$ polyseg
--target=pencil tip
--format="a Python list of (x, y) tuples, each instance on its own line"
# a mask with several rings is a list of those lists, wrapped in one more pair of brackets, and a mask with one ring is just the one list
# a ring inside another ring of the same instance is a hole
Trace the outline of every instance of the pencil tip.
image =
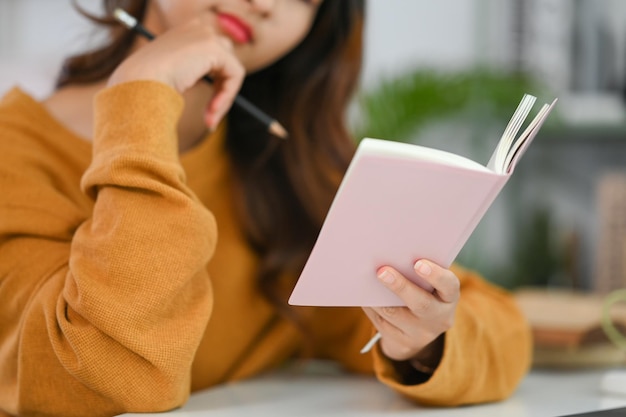
[(285, 128), (278, 122), (273, 120), (269, 126), (269, 132), (278, 137), (282, 139), (287, 139), (289, 135)]

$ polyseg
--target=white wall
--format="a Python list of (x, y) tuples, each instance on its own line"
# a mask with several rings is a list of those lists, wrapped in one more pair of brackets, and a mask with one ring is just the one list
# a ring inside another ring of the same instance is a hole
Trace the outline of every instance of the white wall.
[[(51, 90), (54, 80), (61, 66), (62, 59), (66, 56), (82, 49), (94, 41), (94, 32), (91, 26), (72, 8), (70, 0), (0, 0), (0, 93), (17, 84), (37, 96), (43, 96)], [(82, 2), (88, 10), (93, 10), (94, 2)]]
[(458, 68), (472, 65), (475, 61), (475, 46), (473, 1), (443, 0), (434, 1), (422, 0), (376, 0), (368, 2), (366, 34), (365, 69), (365, 81), (369, 83), (381, 76), (393, 75), (415, 65)]
[(365, 70), (364, 81), (368, 84), (375, 82), (381, 76), (391, 76), (411, 67), (428, 67), (443, 70), (457, 70), (480, 66), (502, 67), (508, 65), (512, 52), (509, 47), (513, 34), (511, 26), (511, 0), (369, 0), (368, 5)]

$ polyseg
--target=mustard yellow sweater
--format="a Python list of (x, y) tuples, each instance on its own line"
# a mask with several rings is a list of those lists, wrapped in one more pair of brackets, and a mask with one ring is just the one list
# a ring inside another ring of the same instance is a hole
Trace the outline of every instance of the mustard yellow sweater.
[[(176, 142), (176, 125), (183, 106), (182, 97), (166, 86), (151, 82), (134, 82), (102, 91), (95, 101), (95, 127), (93, 144), (74, 135), (47, 113), (44, 107), (19, 89), (11, 90), (0, 103), (0, 415), (108, 416), (125, 412), (168, 410), (184, 403), (190, 392), (254, 375), (282, 364), (301, 350), (304, 340), (294, 327), (280, 317), (254, 289), (253, 282), (258, 261), (246, 243), (241, 228), (233, 214), (229, 162), (222, 148), (222, 133), (218, 133), (179, 158)], [(316, 337), (315, 356), (339, 361), (349, 371), (370, 372), (402, 394), (423, 404), (452, 405), (499, 400), (511, 394), (529, 367), (531, 343), (527, 324), (509, 295), (467, 271), (455, 269), (463, 285), (454, 326), (446, 335), (443, 360), (434, 374), (425, 384), (403, 386), (390, 364), (376, 350), (364, 356), (358, 353), (374, 330), (360, 308), (309, 308), (304, 312)]]

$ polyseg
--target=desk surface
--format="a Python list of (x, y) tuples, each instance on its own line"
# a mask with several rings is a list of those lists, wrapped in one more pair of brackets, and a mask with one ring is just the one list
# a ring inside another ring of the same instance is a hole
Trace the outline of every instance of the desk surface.
[(284, 371), (234, 384), (220, 386), (206, 391), (195, 393), (184, 407), (167, 413), (153, 414), (124, 414), (125, 417), (135, 416), (184, 417), (219, 416), (226, 417), (247, 415), (256, 417), (299, 416), (340, 416), (344, 417), (379, 416), (462, 417), (551, 417), (626, 406), (626, 396), (604, 394), (600, 389), (600, 383), (605, 371), (600, 370), (586, 371), (533, 371), (524, 380), (514, 396), (504, 402), (466, 407), (441, 409), (420, 407), (407, 401), (373, 378), (342, 374), (322, 366), (316, 369), (297, 372), (292, 370)]

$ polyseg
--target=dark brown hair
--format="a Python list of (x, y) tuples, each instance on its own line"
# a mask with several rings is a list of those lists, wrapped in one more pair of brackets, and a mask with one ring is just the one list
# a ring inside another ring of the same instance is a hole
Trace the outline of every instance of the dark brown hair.
[[(228, 115), (227, 149), (235, 168), (235, 185), (238, 197), (238, 214), (245, 227), (249, 242), (262, 261), (258, 281), (259, 289), (283, 314), (299, 322), (286, 303), (284, 288), (278, 282), (283, 277), (291, 278), (290, 287), (301, 270), (311, 250), (336, 190), (356, 147), (346, 127), (346, 111), (357, 85), (362, 62), (362, 36), (365, 0), (327, 0), (322, 2), (311, 31), (299, 46), (273, 65), (246, 77), (240, 93), (285, 125), (290, 136), (287, 142), (269, 136), (263, 126), (234, 107)], [(134, 40), (133, 32), (112, 29), (110, 43), (99, 49), (67, 60), (57, 83), (59, 87), (70, 84), (94, 82), (106, 78), (128, 54)], [(103, 0), (107, 17), (95, 20), (104, 24), (114, 23), (110, 17), (115, 7), (122, 7), (141, 21), (147, 8), (147, 0)]]
[(110, 27), (110, 42), (102, 47), (79, 55), (73, 56), (65, 60), (56, 83), (57, 88), (72, 84), (86, 84), (107, 79), (120, 63), (128, 56), (136, 38), (136, 34), (121, 26), (113, 16), (114, 10), (119, 7), (125, 10), (140, 21), (144, 18), (149, 0), (103, 0), (104, 17), (99, 17), (88, 14), (77, 4), (77, 0), (72, 0), (75, 8), (95, 22)]
[(346, 126), (346, 111), (357, 85), (362, 59), (362, 35), (364, 6), (362, 0), (327, 0), (322, 3), (315, 22), (309, 34), (297, 48), (271, 67), (247, 77), (242, 88), (242, 94), (277, 118), (286, 128), (291, 137), (285, 142), (271, 137), (253, 120), (236, 109), (232, 109), (228, 117), (229, 125), (228, 146), (238, 172), (237, 176), (244, 200), (242, 214), (250, 240), (261, 257), (261, 267), (258, 283), (264, 294), (287, 315), (291, 314), (275, 283), (283, 273), (296, 278), (308, 257), (337, 188), (354, 151), (354, 145)]

